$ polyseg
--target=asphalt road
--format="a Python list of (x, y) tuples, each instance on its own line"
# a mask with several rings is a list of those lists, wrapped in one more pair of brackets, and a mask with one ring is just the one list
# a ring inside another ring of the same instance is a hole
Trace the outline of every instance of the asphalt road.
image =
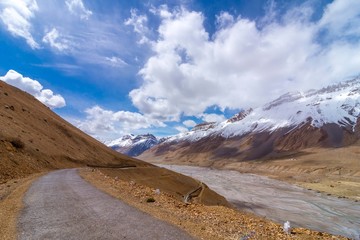
[(340, 199), (311, 191), (280, 181), (257, 175), (251, 174), (243, 174), (235, 171), (223, 170), (218, 170), (206, 168), (186, 166), (166, 165), (159, 165), (169, 169), (197, 179), (205, 183), (212, 189), (222, 195), (239, 209), (257, 214), (266, 217), (282, 224), (286, 221), (290, 221), (291, 226), (303, 227), (319, 231), (345, 236), (353, 239), (360, 240), (360, 203), (345, 199)]
[(69, 169), (52, 172), (38, 179), (29, 189), (24, 198), (24, 208), (21, 213), (18, 222), (18, 239), (110, 239), (194, 239), (185, 232), (171, 225), (142, 212), (102, 192), (82, 179), (77, 173), (76, 169)]

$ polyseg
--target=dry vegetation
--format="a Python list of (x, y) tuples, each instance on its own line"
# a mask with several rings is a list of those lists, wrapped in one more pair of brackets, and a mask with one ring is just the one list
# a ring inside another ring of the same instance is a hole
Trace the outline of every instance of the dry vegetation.
[(7, 240), (16, 239), (17, 232), (16, 229), (17, 220), (17, 216), (23, 206), (22, 198), (25, 193), (30, 186), (33, 181), (43, 174), (35, 174), (25, 178), (9, 180), (0, 184), (0, 235), (2, 240)]
[[(115, 197), (120, 199), (133, 206), (158, 218), (178, 226), (197, 238), (202, 239), (267, 239), (345, 239), (347, 238), (333, 236), (326, 233), (322, 233), (300, 228), (292, 229), (291, 234), (286, 234), (280, 225), (263, 218), (258, 217), (247, 213), (243, 213), (227, 207), (221, 206), (208, 206), (197, 203), (186, 204), (173, 194), (172, 194), (146, 186), (135, 181), (125, 181), (120, 178), (116, 169), (96, 169), (85, 169), (81, 171), (81, 176), (100, 189)], [(149, 200), (153, 198), (154, 202)]]

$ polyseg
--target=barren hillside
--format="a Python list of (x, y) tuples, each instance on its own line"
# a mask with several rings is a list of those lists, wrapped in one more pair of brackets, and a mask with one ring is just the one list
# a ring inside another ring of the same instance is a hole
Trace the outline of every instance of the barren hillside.
[(114, 151), (92, 138), (82, 132), (61, 118), (48, 108), (32, 96), (18, 89), (0, 81), (0, 181), (18, 177), (22, 177), (32, 173), (54, 169), (76, 167), (88, 165), (132, 165), (141, 166), (150, 165), (123, 155)]

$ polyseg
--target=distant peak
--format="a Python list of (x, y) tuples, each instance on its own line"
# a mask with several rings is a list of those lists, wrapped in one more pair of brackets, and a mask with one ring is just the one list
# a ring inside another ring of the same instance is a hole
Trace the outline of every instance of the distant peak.
[(299, 99), (304, 97), (304, 94), (298, 91), (294, 91), (296, 92), (289, 92), (283, 95), (282, 95), (278, 98), (271, 102), (267, 104), (262, 108), (265, 110), (269, 110), (274, 107), (278, 106), (284, 103), (291, 102), (293, 102)]
[(234, 116), (227, 120), (228, 124), (229, 123), (240, 121), (243, 119), (253, 111), (253, 109), (251, 108), (247, 110), (243, 110), (236, 114)]

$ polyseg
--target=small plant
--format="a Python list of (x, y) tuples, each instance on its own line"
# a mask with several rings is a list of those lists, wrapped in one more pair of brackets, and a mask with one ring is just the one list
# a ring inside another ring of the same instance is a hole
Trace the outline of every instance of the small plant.
[(148, 197), (146, 201), (147, 203), (151, 203), (155, 202), (155, 199), (151, 197), (149, 199)]
[(25, 145), (21, 140), (16, 138), (17, 139), (12, 139), (10, 142), (14, 148), (15, 147), (17, 149), (22, 149), (26, 146)]

